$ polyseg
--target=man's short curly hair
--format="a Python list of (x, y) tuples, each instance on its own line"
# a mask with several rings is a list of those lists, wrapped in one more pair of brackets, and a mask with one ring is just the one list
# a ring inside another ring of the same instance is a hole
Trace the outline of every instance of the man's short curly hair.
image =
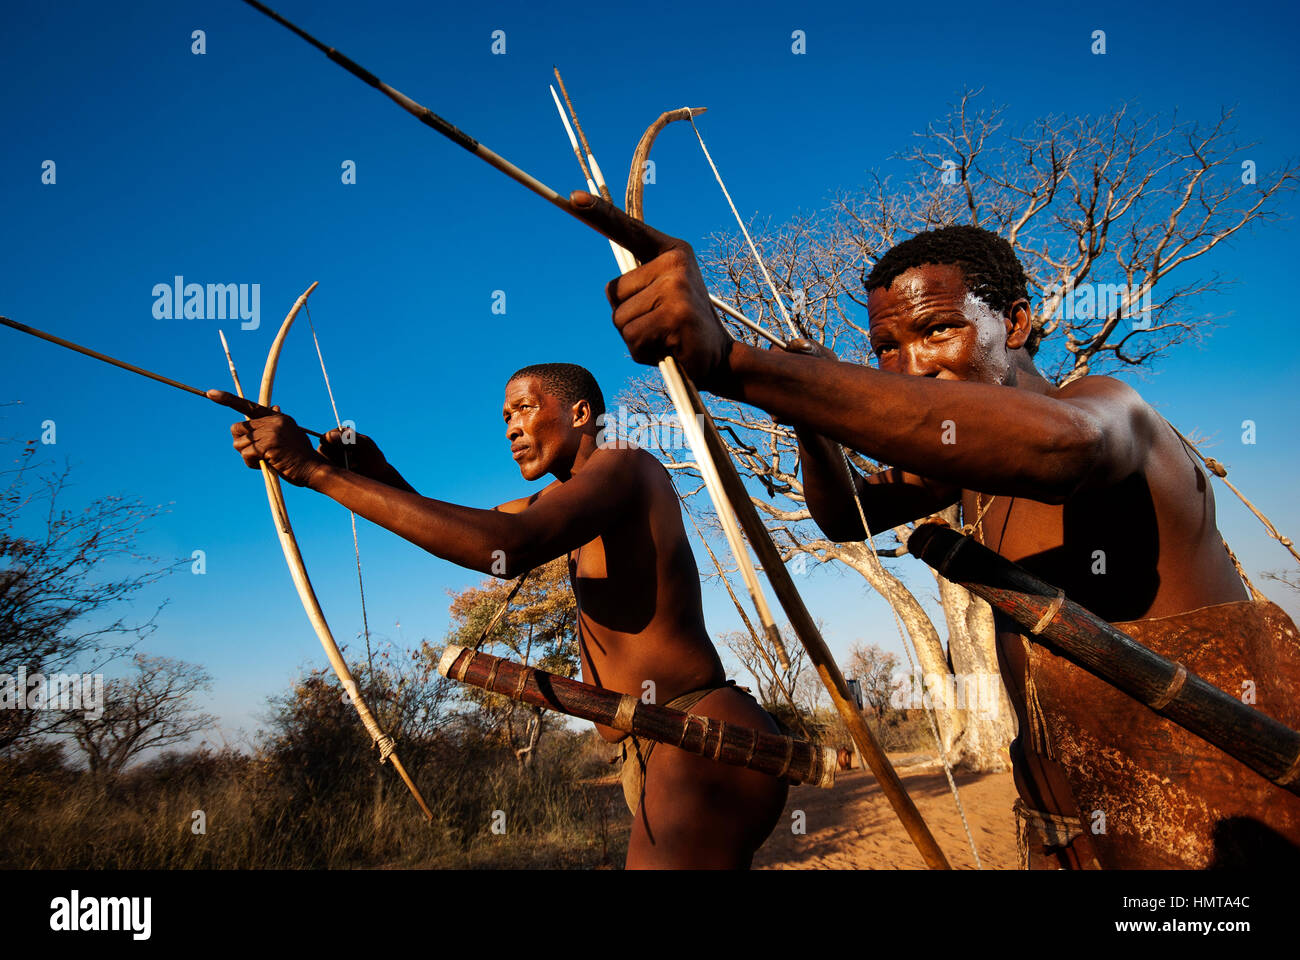
[[(897, 277), (911, 268), (928, 264), (958, 266), (963, 273), (968, 291), (1005, 316), (1017, 300), (1028, 300), (1027, 277), (1010, 243), (995, 233), (972, 225), (956, 225), (920, 233), (894, 246), (881, 257), (865, 280), (866, 292), (889, 287)], [(1040, 328), (1034, 327), (1025, 346), (1031, 355), (1036, 352), (1041, 335)]]
[(593, 419), (605, 413), (605, 403), (602, 392), (592, 374), (584, 366), (568, 363), (541, 363), (523, 367), (512, 374), (506, 384), (525, 377), (536, 377), (548, 393), (566, 403), (572, 404), (585, 399), (591, 407)]

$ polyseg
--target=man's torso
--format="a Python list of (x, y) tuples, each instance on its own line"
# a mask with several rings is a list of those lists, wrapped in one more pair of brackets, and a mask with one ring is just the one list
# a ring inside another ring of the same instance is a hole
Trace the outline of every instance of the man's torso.
[[(647, 452), (632, 450), (623, 454), (642, 458), (636, 474), (642, 484), (639, 508), (569, 556), (569, 572), (577, 602), (584, 679), (605, 688), (631, 694), (661, 704), (684, 693), (725, 682), (725, 675), (704, 623), (699, 578), (672, 484), (662, 467)], [(598, 730), (607, 741), (619, 740), (621, 732), (597, 724)]]
[[(1080, 493), (1062, 505), (963, 492), (963, 512), (969, 523), (984, 511), (974, 536), (1009, 559), (1018, 563), (1109, 623), (1165, 624), (1167, 629), (1147, 631), (1153, 649), (1177, 659), (1188, 657), (1175, 638), (1195, 629), (1196, 615), (1240, 620), (1239, 630), (1259, 632), (1262, 606), (1250, 603), (1218, 533), (1209, 475), (1168, 425), (1156, 417), (1151, 448), (1142, 471), (1105, 490)], [(1164, 810), (1172, 801), (1148, 802), (1137, 812), (1141, 782), (1194, 780), (1193, 769), (1229, 760), (1210, 748), (1204, 761), (1191, 758), (1202, 743), (1140, 707), (1131, 713), (1125, 697), (1041, 648), (1029, 648), (1019, 627), (998, 618), (998, 660), (1021, 730), (1012, 755), (1016, 782), (1022, 800), (1034, 810), (1083, 819), (1085, 862), (1094, 846), (1109, 860), (1107, 834), (1093, 832), (1096, 801), (1081, 784), (1097, 784), (1100, 773), (1083, 774), (1088, 759), (1107, 752), (1124, 771), (1114, 777), (1106, 805), (1121, 831), (1146, 816), (1149, 825), (1171, 817), (1174, 824), (1187, 820), (1186, 810)], [(1211, 850), (1208, 813), (1193, 826), (1189, 819), (1181, 842), (1190, 849)], [(1177, 742), (1189, 758), (1165, 763), (1151, 744), (1160, 739)], [(1267, 795), (1270, 786), (1245, 768), (1239, 790)], [(1083, 726), (1103, 712), (1090, 747), (1075, 751), (1073, 741), (1087, 739)], [(1204, 643), (1233, 642), (1236, 631), (1221, 623), (1230, 636), (1200, 634)], [(1267, 659), (1269, 640), (1261, 637), (1249, 657)], [(1206, 805), (1206, 798), (1188, 796), (1188, 809)], [(1027, 659), (1033, 657), (1033, 680), (1027, 680)], [(1216, 651), (1205, 649), (1207, 673)], [(1248, 673), (1262, 665), (1242, 663), (1240, 669)]]

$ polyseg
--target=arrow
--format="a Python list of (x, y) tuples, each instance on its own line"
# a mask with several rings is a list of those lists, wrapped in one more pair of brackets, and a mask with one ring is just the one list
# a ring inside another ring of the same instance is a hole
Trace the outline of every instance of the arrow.
[[(0, 315), (0, 324), (112, 365), (183, 391), (203, 397), (235, 410), (251, 418), (258, 418), (277, 415), (277, 411), (222, 391), (206, 391), (135, 365), (30, 326), (16, 322)], [(324, 434), (300, 427), (311, 436), (322, 438)]]

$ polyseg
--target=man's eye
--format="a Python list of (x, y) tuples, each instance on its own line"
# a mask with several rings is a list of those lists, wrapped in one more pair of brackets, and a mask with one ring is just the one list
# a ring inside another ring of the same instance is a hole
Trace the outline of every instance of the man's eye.
[(955, 325), (946, 323), (932, 325), (927, 332), (932, 335), (936, 333), (952, 329)]

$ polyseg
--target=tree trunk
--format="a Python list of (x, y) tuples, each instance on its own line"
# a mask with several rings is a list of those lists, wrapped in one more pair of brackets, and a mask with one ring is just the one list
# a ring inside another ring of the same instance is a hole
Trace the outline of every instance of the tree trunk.
[(1010, 768), (1009, 745), (1016, 732), (1016, 721), (998, 671), (993, 614), (988, 604), (962, 587), (936, 574), (941, 604), (947, 622), (949, 652), (958, 700), (952, 709), (954, 733), (949, 758), (951, 764), (972, 771), (1000, 772)]
[[(854, 568), (892, 605), (915, 649), (918, 661), (916, 665), (924, 677), (946, 677), (949, 673), (948, 659), (937, 631), (920, 603), (900, 581), (871, 558), (869, 548), (865, 546), (851, 547), (842, 544), (837, 547), (838, 558)], [(961, 729), (953, 727), (955, 718), (950, 711), (936, 710), (942, 752), (947, 757)]]
[(958, 586), (936, 576), (948, 631), (948, 652), (931, 620), (910, 590), (883, 567), (877, 567), (865, 546), (855, 549), (837, 545), (838, 558), (855, 569), (892, 604), (916, 652), (924, 693), (931, 694), (942, 753), (950, 765), (973, 771), (1002, 771), (1010, 768), (1008, 747), (1016, 731), (1015, 720), (998, 671), (993, 616), (988, 604)]

